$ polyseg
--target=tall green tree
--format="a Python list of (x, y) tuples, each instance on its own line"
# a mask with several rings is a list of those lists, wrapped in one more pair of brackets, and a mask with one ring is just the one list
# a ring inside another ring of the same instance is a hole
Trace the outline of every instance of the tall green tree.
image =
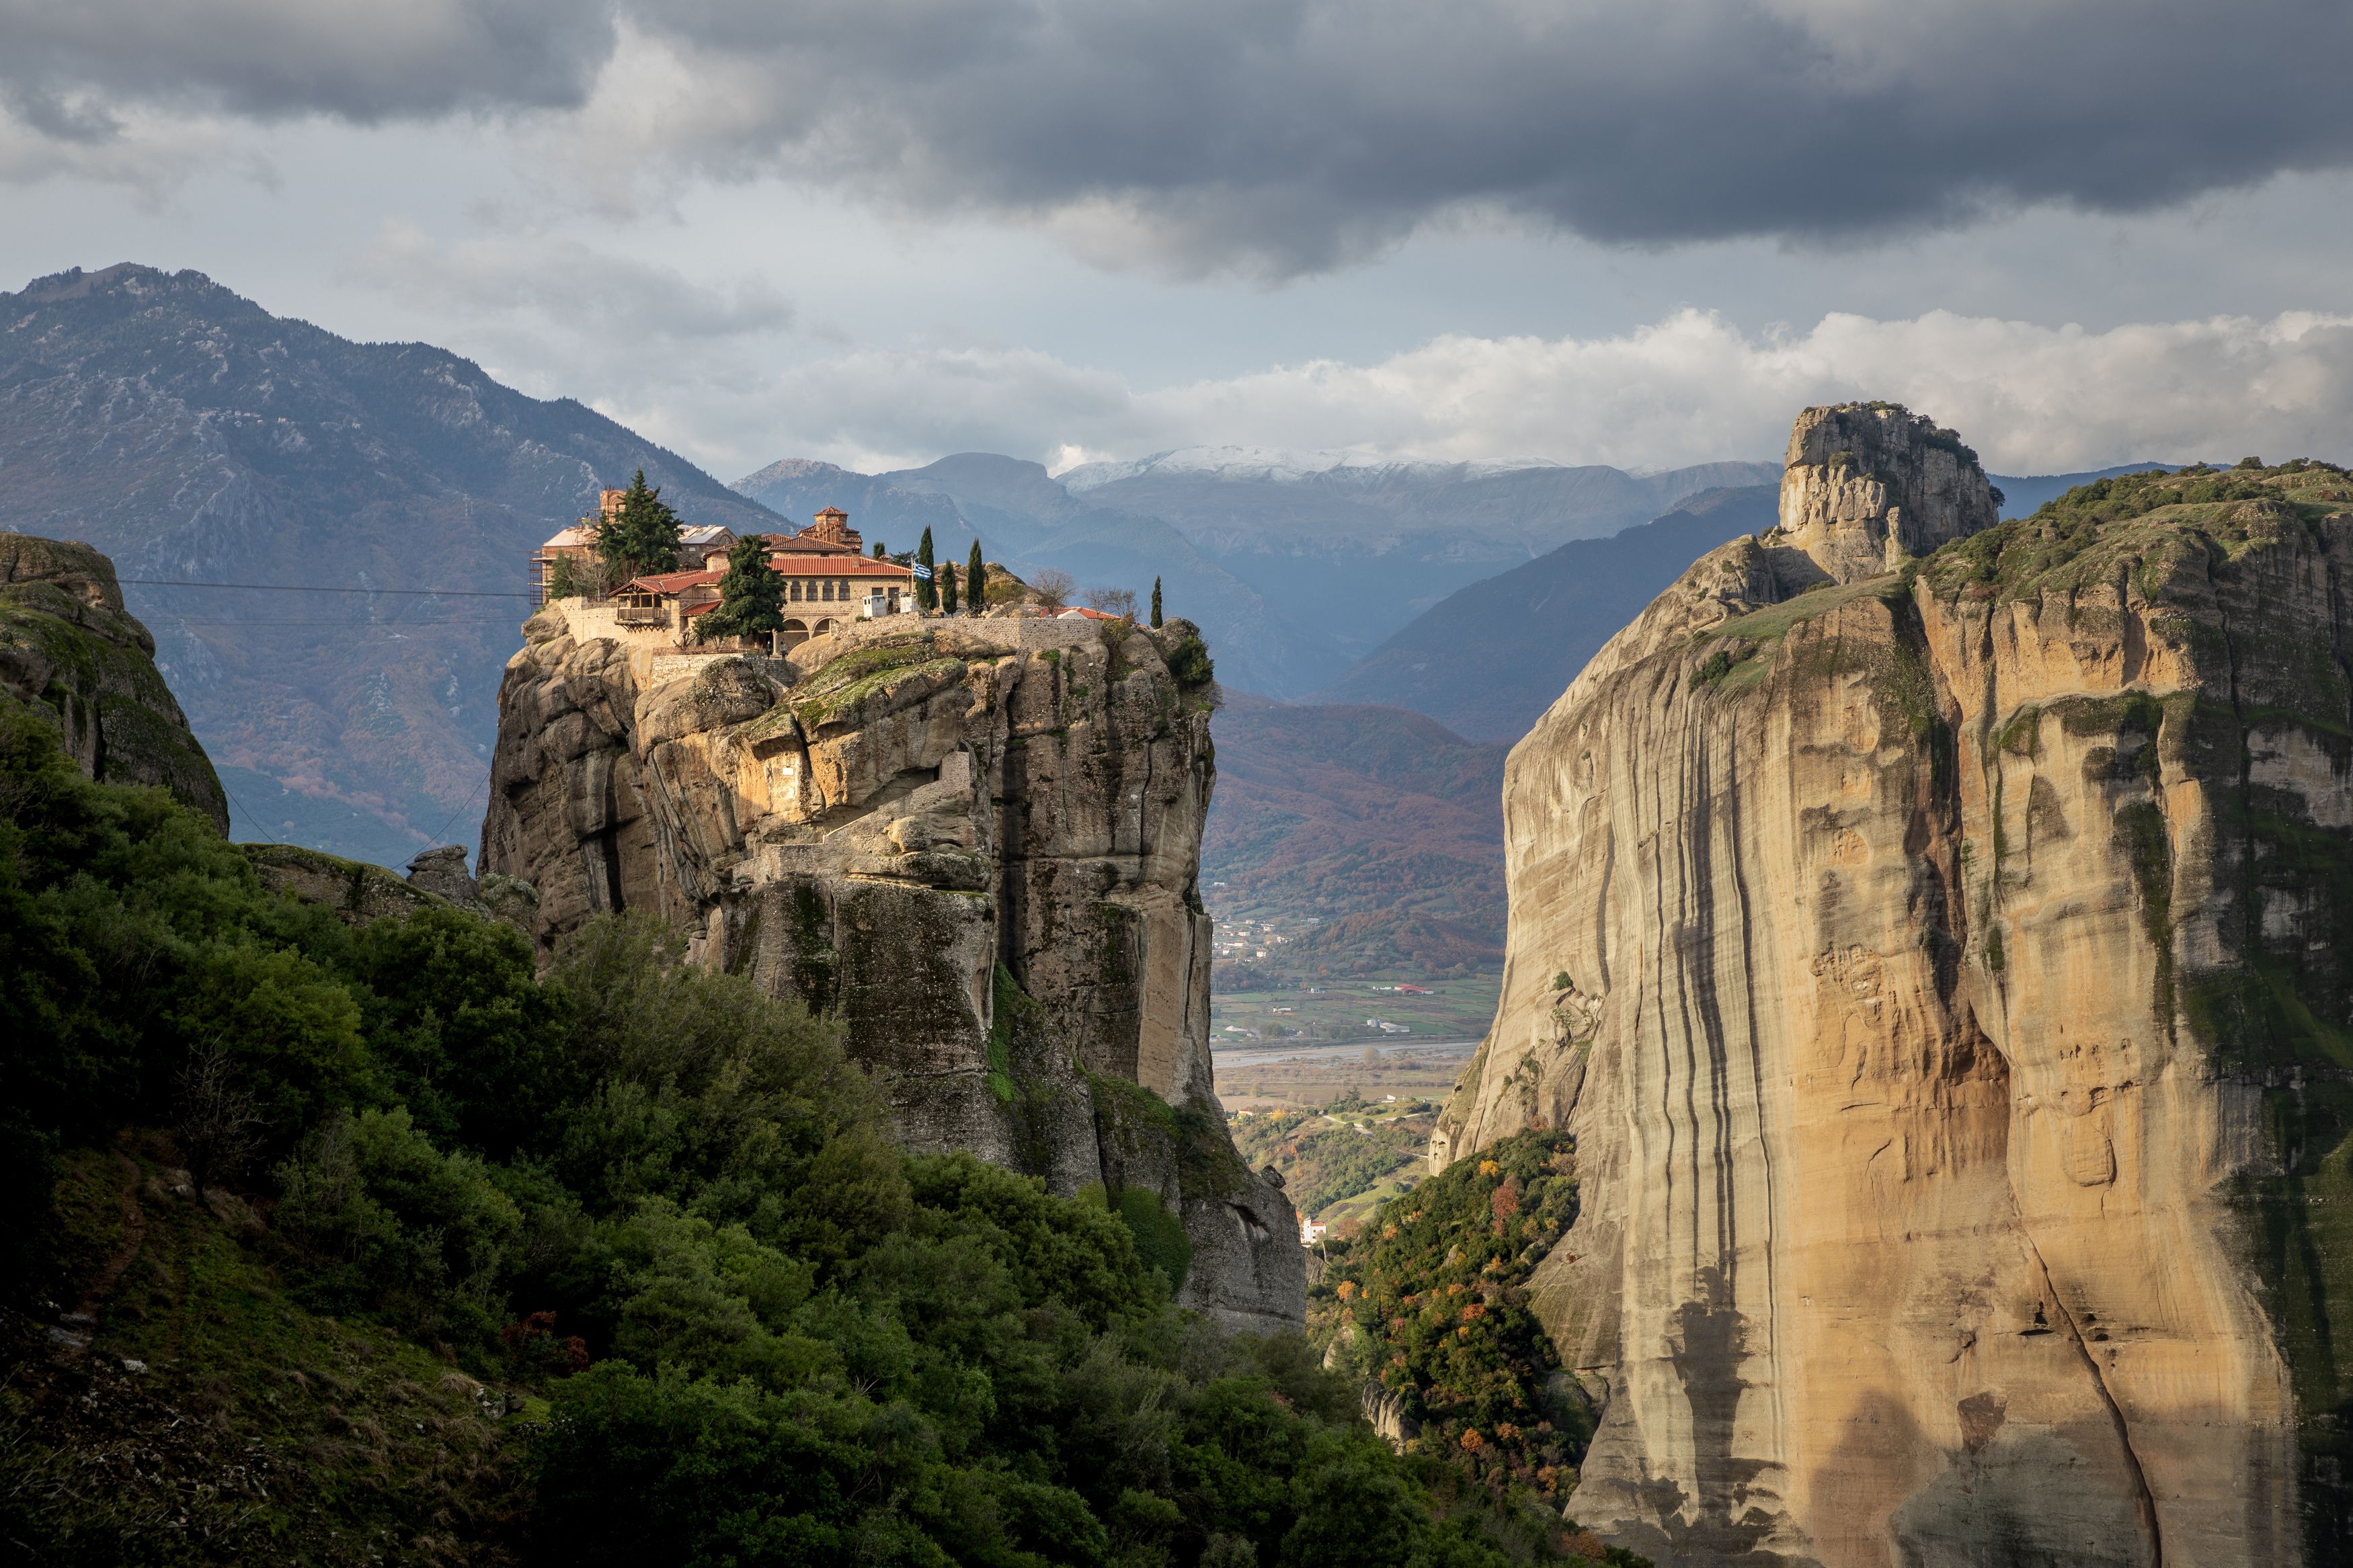
[(1163, 624), (1162, 588), (1160, 577), (1155, 576), (1150, 598), (1149, 623), (1153, 628), (1160, 628)]
[(940, 567), (938, 584), (942, 614), (954, 615), (959, 610), (957, 570), (953, 563), (945, 563)]
[(568, 553), (557, 556), (551, 564), (546, 587), (547, 596), (550, 601), (583, 595), (588, 589), (582, 574), (575, 566), (574, 557)]
[(979, 540), (976, 537), (972, 544), (966, 565), (965, 588), (968, 615), (980, 616), (987, 608), (987, 571)]
[(915, 593), (919, 607), (926, 613), (937, 609), (940, 602), (938, 587), (934, 573), (934, 564), (933, 535), (930, 529), (925, 527), (915, 552), (915, 563), (923, 569), (916, 577)]
[(786, 582), (770, 564), (770, 545), (759, 535), (740, 540), (728, 552), (726, 573), (720, 584), (721, 605), (697, 619), (697, 639), (754, 637), (781, 630)]
[(878, 539), (872, 545), (871, 553), (872, 559), (880, 561), (887, 558), (888, 552), (885, 543)]
[(659, 488), (649, 488), (643, 469), (638, 468), (617, 510), (596, 526), (594, 542), (596, 552), (619, 582), (632, 576), (676, 570), (678, 566), (681, 527), (676, 512), (661, 500)]

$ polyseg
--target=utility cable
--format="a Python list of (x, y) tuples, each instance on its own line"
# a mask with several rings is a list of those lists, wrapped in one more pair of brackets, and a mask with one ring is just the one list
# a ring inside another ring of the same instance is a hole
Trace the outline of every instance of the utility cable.
[(432, 589), (426, 590), (285, 584), (266, 584), (118, 578), (119, 584), (172, 588), (196, 588), (307, 593), (443, 597), (448, 596), (512, 599), (533, 599), (535, 595), (529, 592), (500, 592), (475, 590)]
[(430, 620), (416, 622), (385, 621), (353, 623), (347, 618), (313, 620), (301, 619), (199, 620), (178, 616), (167, 611), (159, 613), (158, 619), (167, 618), (174, 624), (185, 626), (247, 626), (264, 629), (284, 626), (341, 626), (362, 630), (441, 626), (510, 626), (514, 624), (504, 620)]

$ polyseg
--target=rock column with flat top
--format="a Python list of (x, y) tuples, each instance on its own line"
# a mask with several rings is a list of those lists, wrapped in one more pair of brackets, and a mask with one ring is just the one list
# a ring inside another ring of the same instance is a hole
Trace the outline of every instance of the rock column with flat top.
[(1183, 1224), (1189, 1253), (1176, 1299), (1242, 1328), (1298, 1327), (1303, 1315), (1304, 1263), (1291, 1204), (1236, 1155), (1212, 1087), (1208, 1032), (1210, 925), (1197, 890), (1199, 840), (1214, 778), (1207, 688), (1171, 674), (1199, 638), (1194, 626), (982, 618), (869, 623), (801, 645), (786, 660), (638, 658), (614, 637), (577, 638), (565, 603), (535, 616), (506, 675), (480, 866), (534, 885), (536, 933), (549, 943), (602, 910), (653, 910), (691, 933), (693, 955), (841, 1017), (851, 1053), (883, 1075), (911, 1147), (966, 1150), (1042, 1178), (1058, 1193), (1150, 1194)]

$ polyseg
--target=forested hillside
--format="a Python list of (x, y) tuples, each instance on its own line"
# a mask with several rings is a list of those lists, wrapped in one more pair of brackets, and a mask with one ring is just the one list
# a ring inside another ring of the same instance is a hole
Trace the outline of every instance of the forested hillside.
[(0, 1135), (0, 1535), (16, 1559), (50, 1563), (304, 1563), (1488, 1564), (1562, 1558), (1567, 1538), (1541, 1517), (1430, 1485), (1358, 1420), (1354, 1386), (1316, 1368), (1298, 1338), (1234, 1339), (1172, 1310), (1158, 1247), (1101, 1196), (1072, 1201), (965, 1155), (908, 1157), (892, 1142), (877, 1088), (840, 1055), (834, 1026), (731, 976), (680, 964), (678, 941), (643, 920), (600, 920), (539, 973), (520, 932), (420, 893), (386, 916), (357, 865), (320, 902), (267, 889), (252, 858), (160, 789), (90, 783), (60, 751), (54, 728), (19, 710), (0, 721), (0, 1034), (10, 1041)]
[[(1578, 1194), (1573, 1139), (1556, 1131), (1529, 1131), (1500, 1142), (1381, 1205), (1352, 1237), (1327, 1243), (1328, 1264), (1311, 1296), (1310, 1336), (1326, 1350), (1326, 1363), (1363, 1380), (1385, 1426), (1405, 1451), (1447, 1469), (1436, 1490), (1457, 1500), (1482, 1496), (1497, 1506), (1557, 1504), (1571, 1494), (1595, 1425), (1595, 1412), (1531, 1308), (1530, 1277), (1577, 1216)], [(1580, 1534), (1572, 1547), (1614, 1564), (1636, 1564), (1647, 1560)]]
[(1500, 962), (1504, 923), (1500, 792), (1504, 747), (1470, 742), (1424, 715), (1392, 708), (1272, 704), (1237, 694), (1215, 716), (1219, 784), (1203, 849), (1202, 878), (1212, 911), (1226, 917), (1318, 922), (1316, 930), (1285, 947), (1283, 963), (1300, 973), (1429, 974), (1481, 968)]

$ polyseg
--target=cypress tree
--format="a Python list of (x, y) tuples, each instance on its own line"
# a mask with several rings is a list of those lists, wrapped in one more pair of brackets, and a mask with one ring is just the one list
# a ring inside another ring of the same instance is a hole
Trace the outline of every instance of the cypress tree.
[(975, 616), (982, 614), (986, 607), (986, 591), (987, 571), (979, 542), (976, 536), (972, 544), (965, 571), (965, 592), (968, 614)]
[(871, 558), (879, 561), (887, 558), (887, 551), (885, 543), (878, 539), (873, 544), (871, 550)]
[(625, 493), (618, 511), (598, 523), (593, 545), (597, 555), (621, 581), (632, 576), (677, 570), (679, 557), (680, 526), (676, 512), (660, 500), (659, 488), (649, 488), (641, 467)]
[(727, 570), (720, 584), (721, 605), (696, 619), (697, 641), (726, 637), (751, 637), (781, 630), (786, 581), (770, 564), (770, 547), (765, 540), (756, 535), (741, 540), (727, 552)]
[[(936, 610), (940, 601), (937, 583), (934, 577), (918, 574), (915, 583), (915, 593), (918, 607), (926, 612)], [(925, 527), (915, 552), (915, 563), (929, 574), (934, 566), (933, 536), (930, 529)]]
[(952, 562), (941, 565), (938, 582), (942, 614), (954, 615), (958, 611), (958, 587), (956, 569)]
[(1149, 624), (1155, 630), (1163, 626), (1162, 591), (1160, 578), (1155, 576), (1150, 598)]

